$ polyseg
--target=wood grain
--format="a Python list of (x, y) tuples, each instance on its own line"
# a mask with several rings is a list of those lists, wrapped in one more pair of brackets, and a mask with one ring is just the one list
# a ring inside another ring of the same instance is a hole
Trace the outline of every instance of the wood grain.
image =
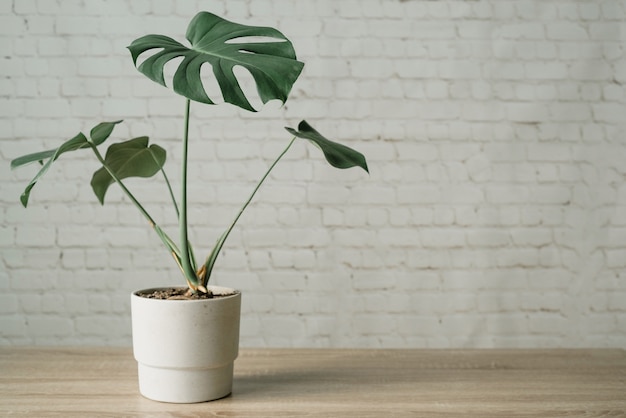
[(234, 390), (231, 396), (214, 402), (186, 405), (159, 403), (145, 399), (138, 394), (136, 379), (136, 365), (130, 349), (104, 348), (10, 348), (0, 348), (0, 416), (41, 417), (240, 417), (380, 417), (413, 416), (438, 417), (450, 416), (477, 417), (626, 417), (626, 350), (360, 350), (338, 349), (243, 349), (236, 363)]

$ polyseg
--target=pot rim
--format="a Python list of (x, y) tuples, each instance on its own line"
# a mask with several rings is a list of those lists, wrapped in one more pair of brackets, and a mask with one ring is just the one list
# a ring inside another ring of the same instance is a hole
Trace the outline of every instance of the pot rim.
[(218, 298), (200, 299), (162, 299), (146, 298), (139, 295), (138, 293), (149, 292), (157, 290), (170, 289), (187, 289), (183, 286), (162, 286), (140, 289), (131, 292), (131, 297), (137, 298), (148, 301), (173, 303), (178, 302), (189, 303), (193, 302), (200, 303), (205, 303), (218, 300), (230, 299), (241, 295), (241, 291), (236, 289), (222, 286), (210, 285), (206, 287), (217, 295), (222, 296)]

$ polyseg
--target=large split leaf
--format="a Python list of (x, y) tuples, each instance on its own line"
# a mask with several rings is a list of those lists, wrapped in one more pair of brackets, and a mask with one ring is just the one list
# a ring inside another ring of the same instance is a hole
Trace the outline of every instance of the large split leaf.
[(344, 169), (357, 166), (369, 173), (368, 167), (364, 155), (357, 151), (344, 145), (328, 140), (306, 122), (303, 119), (298, 126), (298, 131), (288, 127), (284, 128), (292, 134), (297, 137), (309, 140), (318, 146), (322, 151), (328, 163), (337, 168)]
[(213, 100), (209, 97), (202, 83), (200, 72), (202, 65), (206, 63), (210, 64), (225, 101), (247, 110), (255, 111), (246, 97), (233, 71), (234, 67), (241, 66), (249, 71), (255, 81), (258, 93), (263, 103), (276, 99), (285, 102), (292, 87), (305, 65), (297, 60), (292, 44), (282, 33), (275, 29), (267, 27), (248, 26), (228, 21), (209, 12), (200, 12), (192, 19), (187, 30), (186, 37), (191, 44), (190, 48), (166, 36), (160, 35), (148, 35), (134, 40), (128, 48), (136, 65), (139, 56), (149, 50), (158, 50), (139, 65), (138, 70), (152, 80), (162, 85), (166, 85), (163, 73), (165, 65), (174, 58), (183, 57), (175, 72), (172, 82), (173, 90), (191, 100), (214, 105)]
[(105, 164), (107, 168), (103, 167), (96, 171), (93, 176), (91, 182), (92, 189), (98, 198), (101, 204), (103, 204), (105, 195), (110, 185), (116, 181), (109, 171), (110, 169), (119, 180), (130, 177), (150, 177), (159, 172), (165, 163), (166, 157), (166, 151), (158, 145), (153, 144), (148, 147), (149, 137), (139, 137), (123, 142), (111, 145), (108, 149), (105, 158)]
[[(39, 171), (27, 186), (25, 190), (19, 198), (24, 207), (27, 206), (31, 191), (37, 182), (49, 169), (53, 162), (57, 160), (64, 153), (90, 147), (89, 141), (83, 133), (79, 133), (74, 137), (67, 141), (57, 148), (25, 155), (17, 158), (11, 161), (11, 167), (12, 169), (34, 162), (39, 162), (43, 165)], [(94, 145), (98, 145), (104, 142), (110, 135), (115, 125), (121, 122), (121, 120), (113, 122), (102, 122), (90, 131), (91, 141)]]

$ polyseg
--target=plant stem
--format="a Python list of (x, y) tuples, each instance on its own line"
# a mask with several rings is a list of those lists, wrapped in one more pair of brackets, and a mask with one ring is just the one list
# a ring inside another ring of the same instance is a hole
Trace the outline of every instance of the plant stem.
[(178, 219), (180, 215), (179, 213), (179, 209), (170, 183), (168, 177), (165, 172), (163, 168), (161, 168), (161, 171), (163, 175), (165, 181), (172, 201), (176, 214), (176, 215)]
[(181, 255), (181, 265), (184, 273), (189, 285), (193, 290), (197, 290), (198, 282), (197, 276), (192, 265), (188, 235), (187, 204), (187, 182), (188, 144), (190, 105), (190, 99), (186, 100), (183, 143), (181, 187), (181, 196), (179, 220)]
[[(180, 217), (180, 213), (177, 202), (174, 195), (169, 179), (164, 169), (161, 167), (161, 171), (167, 186), (176, 215), (177, 219), (181, 218)], [(189, 244), (189, 248), (191, 261), (192, 266), (196, 266), (196, 262), (194, 253), (191, 244)], [(182, 267), (180, 264), (180, 260), (178, 260), (178, 264), (182, 271)]]
[(139, 202), (110, 167), (106, 164), (104, 159), (94, 143), (89, 140), (88, 141), (96, 157), (103, 166), (126, 195), (148, 221), (150, 225), (168, 248), (178, 264), (180, 264), (180, 251), (173, 242), (157, 224), (144, 207)]
[(258, 190), (273, 169), (280, 160), (287, 152), (296, 140), (295, 135), (286, 147), (271, 165), (254, 189), (251, 194), (238, 213), (233, 221), (228, 228), (222, 235), (217, 242), (206, 262), (204, 270), (204, 277), (201, 278), (203, 286), (206, 286), (210, 277), (215, 261), (225, 242), (230, 233), (247, 207), (251, 202)]

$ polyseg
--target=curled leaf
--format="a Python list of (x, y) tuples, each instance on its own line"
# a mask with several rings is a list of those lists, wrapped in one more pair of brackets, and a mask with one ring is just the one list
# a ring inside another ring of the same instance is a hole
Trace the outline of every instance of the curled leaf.
[(363, 154), (351, 148), (339, 143), (328, 140), (305, 121), (303, 119), (298, 126), (298, 130), (288, 127), (285, 128), (288, 132), (297, 137), (309, 140), (318, 146), (322, 151), (328, 163), (337, 168), (344, 169), (357, 166), (369, 173), (367, 163)]
[[(11, 161), (11, 167), (12, 169), (34, 162), (40, 162), (42, 166), (36, 175), (29, 183), (20, 197), (20, 200), (24, 207), (27, 206), (31, 191), (37, 182), (49, 169), (53, 162), (57, 160), (64, 153), (90, 147), (89, 141), (83, 133), (79, 133), (74, 137), (66, 141), (57, 148), (25, 155), (17, 158)], [(96, 145), (103, 143), (110, 135), (115, 125), (121, 122), (121, 120), (113, 122), (102, 122), (91, 130), (91, 142)]]

